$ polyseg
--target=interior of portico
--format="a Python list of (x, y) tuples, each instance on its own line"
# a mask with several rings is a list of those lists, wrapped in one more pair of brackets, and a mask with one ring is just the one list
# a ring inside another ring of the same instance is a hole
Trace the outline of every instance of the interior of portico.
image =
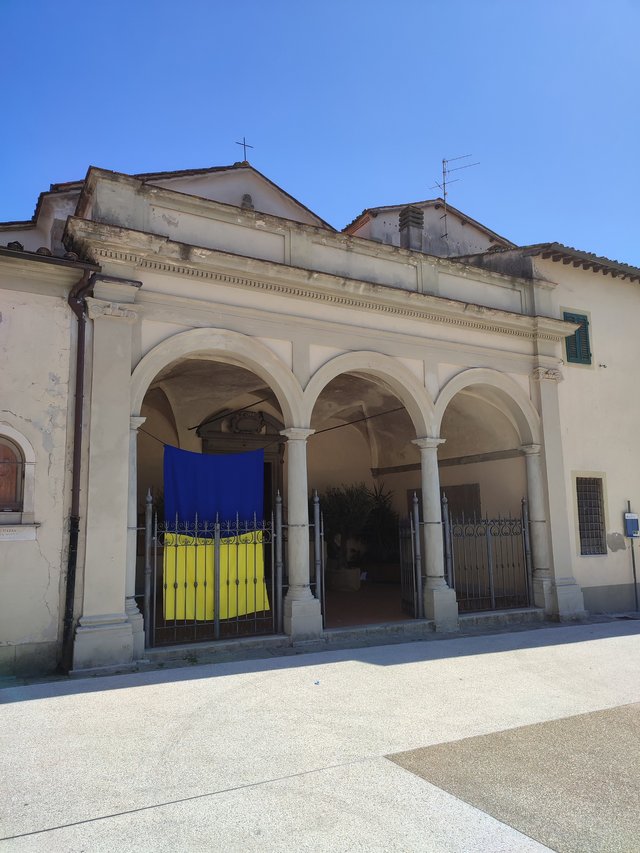
[(362, 486), (382, 496), (391, 510), (376, 520), (385, 527), (377, 530), (377, 538), (372, 527), (376, 522), (367, 523), (359, 536), (356, 530), (349, 539), (346, 551), (340, 547), (342, 534), (336, 537), (326, 529), (327, 564), (325, 598), (325, 626), (330, 628), (369, 623), (397, 621), (413, 617), (402, 607), (398, 539), (398, 521), (407, 515), (406, 495), (393, 488), (379, 470), (400, 468), (418, 460), (418, 465), (407, 480), (417, 489), (420, 479), (418, 450), (411, 443), (416, 437), (416, 429), (402, 401), (383, 381), (358, 372), (347, 372), (336, 376), (323, 388), (314, 405), (311, 422), (314, 432), (308, 441), (309, 486), (323, 497), (326, 511), (327, 490)]

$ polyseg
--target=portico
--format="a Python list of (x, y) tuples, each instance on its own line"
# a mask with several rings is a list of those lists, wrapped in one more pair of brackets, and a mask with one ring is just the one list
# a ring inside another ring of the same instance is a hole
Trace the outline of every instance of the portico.
[[(423, 618), (438, 631), (456, 631), (462, 592), (445, 560), (448, 535), (443, 524), (443, 495), (453, 518), (519, 516), (522, 498), (527, 497), (532, 559), (532, 603), (553, 619), (581, 618), (585, 610), (574, 572), (570, 527), (563, 506), (569, 501), (559, 392), (564, 338), (577, 327), (552, 315), (549, 284), (429, 255), (403, 240), (399, 246), (348, 230), (341, 234), (241, 163), (242, 192), (236, 202), (216, 173), (198, 178), (198, 197), (185, 176), (153, 181), (93, 169), (79, 191), (75, 212), (66, 221), (65, 246), (96, 268), (85, 300), (84, 403), (80, 541), (77, 580), (72, 594), (75, 631), (73, 667), (76, 671), (133, 664), (147, 653), (149, 632), (143, 614), (145, 559), (142, 531), (148, 489), (162, 520), (164, 445), (197, 454), (224, 454), (258, 448), (265, 450), (265, 532), (278, 503), (283, 517), (277, 547), (260, 563), (269, 595), (260, 597), (261, 614), (280, 613), (289, 643), (322, 637), (327, 615), (317, 568), (339, 547), (340, 559), (362, 585), (386, 584), (381, 593), (404, 608), (407, 582), (422, 605), (402, 612), (407, 619)], [(310, 498), (341, 487), (374, 495), (387, 507), (385, 537), (372, 523), (313, 542), (319, 527), (309, 513)], [(414, 494), (419, 507), (408, 582), (398, 553), (398, 522), (412, 512)], [(162, 532), (154, 542), (159, 589), (212, 582), (165, 574)], [(498, 606), (495, 590), (464, 603), (464, 610)], [(148, 612), (166, 619), (168, 612), (159, 593)], [(253, 187), (265, 210), (240, 204)], [(355, 624), (363, 623), (356, 587), (350, 601)], [(13, 448), (30, 446), (15, 439), (19, 421), (7, 425)], [(477, 224), (475, 241), (489, 244), (494, 238)], [(33, 463), (36, 482), (43, 465)], [(282, 570), (281, 600), (277, 579)]]

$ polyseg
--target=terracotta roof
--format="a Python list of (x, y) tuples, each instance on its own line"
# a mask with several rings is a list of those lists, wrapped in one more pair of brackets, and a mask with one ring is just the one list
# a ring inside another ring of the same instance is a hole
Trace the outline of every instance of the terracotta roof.
[(629, 265), (592, 253), (584, 251), (556, 242), (548, 242), (511, 248), (495, 248), (483, 253), (449, 258), (454, 261), (459, 260), (463, 262), (470, 258), (503, 254), (509, 252), (526, 256), (537, 256), (557, 262), (561, 261), (566, 265), (571, 264), (575, 267), (611, 275), (615, 277), (628, 278), (633, 281), (640, 281), (640, 268)]
[(73, 252), (65, 252), (63, 256), (54, 255), (50, 250), (44, 247), (34, 251), (26, 250), (17, 241), (13, 241), (6, 246), (0, 246), (0, 256), (28, 260), (33, 260), (61, 266), (66, 266), (88, 270), (98, 271), (101, 268), (96, 264), (79, 259), (77, 254)]

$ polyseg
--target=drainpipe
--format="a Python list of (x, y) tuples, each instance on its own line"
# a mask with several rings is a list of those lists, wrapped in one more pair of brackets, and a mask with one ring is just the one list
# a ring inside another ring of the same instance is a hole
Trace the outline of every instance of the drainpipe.
[(65, 588), (65, 607), (63, 627), (62, 648), (60, 667), (63, 671), (68, 672), (72, 663), (73, 637), (72, 631), (73, 625), (78, 545), (80, 520), (79, 516), (82, 445), (82, 429), (84, 394), (86, 324), (87, 318), (85, 297), (93, 286), (95, 276), (86, 271), (80, 280), (69, 293), (68, 303), (78, 322), (78, 331), (76, 353), (76, 370), (74, 412), (72, 474), (68, 561)]

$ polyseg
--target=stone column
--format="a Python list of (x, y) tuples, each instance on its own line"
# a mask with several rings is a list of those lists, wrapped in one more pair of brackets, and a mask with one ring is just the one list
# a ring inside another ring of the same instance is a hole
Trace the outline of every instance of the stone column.
[(322, 621), (320, 603), (312, 594), (310, 588), (308, 500), (306, 440), (315, 431), (308, 429), (290, 428), (280, 432), (287, 438), (287, 511), (288, 541), (287, 562), (289, 585), (284, 604), (284, 630), (294, 639), (307, 639), (320, 636), (322, 632)]
[[(563, 379), (559, 369), (539, 367), (534, 370), (531, 379), (538, 384), (544, 443), (544, 453), (541, 459), (539, 478), (541, 490), (544, 472), (547, 484), (548, 516), (547, 552), (549, 573), (546, 579), (541, 571), (538, 578), (536, 602), (543, 606), (548, 614), (563, 620), (582, 618), (585, 614), (582, 591), (572, 574), (572, 554), (567, 507), (567, 497), (558, 393), (558, 383)], [(539, 475), (534, 472), (534, 480)]]
[(93, 321), (93, 347), (90, 424), (88, 432), (89, 466), (87, 496), (86, 540), (82, 612), (74, 643), (73, 670), (132, 663), (133, 655), (133, 638), (132, 625), (125, 611), (125, 594), (127, 570), (127, 529), (130, 453), (130, 392), (132, 329), (137, 317), (131, 306), (87, 298), (89, 316)]
[(130, 416), (128, 515), (127, 544), (127, 562), (125, 612), (132, 627), (133, 639), (133, 659), (138, 660), (144, 657), (144, 626), (143, 617), (135, 599), (137, 553), (137, 534), (138, 520), (137, 497), (137, 444), (138, 430), (147, 418)]
[(419, 447), (421, 455), (421, 487), (422, 485), (424, 562), (426, 573), (424, 588), (424, 611), (427, 618), (433, 620), (437, 631), (458, 631), (458, 609), (455, 591), (448, 586), (445, 579), (443, 537), (437, 449), (444, 439), (429, 437), (423, 437), (412, 441)]
[(549, 537), (544, 490), (544, 474), (542, 466), (541, 446), (536, 444), (522, 446), (525, 457), (527, 480), (527, 494), (529, 511), (530, 537), (533, 567), (533, 592), (534, 604), (539, 607), (544, 607), (549, 594), (551, 579)]

